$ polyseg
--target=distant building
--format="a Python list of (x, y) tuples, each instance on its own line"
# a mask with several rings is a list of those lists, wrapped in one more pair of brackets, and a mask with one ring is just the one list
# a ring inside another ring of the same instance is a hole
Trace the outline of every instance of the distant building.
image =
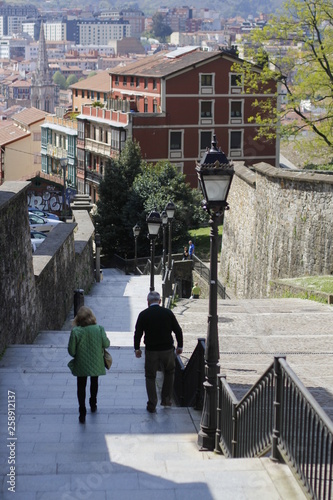
[(18, 180), (41, 171), (41, 125), (45, 119), (46, 113), (35, 108), (26, 108), (12, 116), (12, 119), (7, 122), (6, 126), (0, 128), (0, 184), (6, 181)]
[[(183, 173), (193, 188), (197, 186), (195, 163), (210, 146), (214, 134), (228, 158), (243, 161), (249, 165), (263, 161), (275, 166), (276, 160), (276, 142), (254, 141), (257, 124), (248, 122), (248, 118), (253, 115), (252, 104), (257, 96), (247, 94), (232, 67), (235, 62), (241, 62), (232, 51), (205, 52), (193, 47), (186, 47), (171, 52), (165, 51), (149, 57), (144, 57), (126, 65), (119, 65), (110, 71), (110, 80), (103, 74), (72, 85), (74, 109), (80, 113), (77, 118), (78, 126), (77, 148), (78, 168), (77, 176), (79, 191), (89, 194), (94, 202), (98, 199), (98, 187), (110, 157), (118, 157), (128, 137), (139, 142), (144, 160), (154, 163), (163, 160), (169, 161)], [(94, 101), (97, 97), (97, 81), (103, 75), (103, 86), (99, 83), (99, 98), (103, 87), (108, 100), (99, 107)]]
[(95, 19), (91, 20), (81, 20), (77, 21), (76, 43), (82, 45), (91, 45), (96, 46), (103, 45), (107, 45), (110, 40), (119, 40), (123, 38), (131, 36), (131, 28), (128, 21), (118, 20), (101, 20)]

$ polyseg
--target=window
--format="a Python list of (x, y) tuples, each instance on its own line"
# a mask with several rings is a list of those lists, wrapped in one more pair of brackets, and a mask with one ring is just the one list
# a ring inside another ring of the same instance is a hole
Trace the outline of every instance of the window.
[(231, 101), (230, 110), (230, 117), (233, 118), (241, 118), (242, 116), (242, 101)]
[(78, 89), (75, 89), (75, 96), (78, 97)]
[(210, 131), (201, 131), (200, 134), (200, 150), (205, 152), (206, 148), (210, 148), (211, 144), (212, 136), (212, 132)]
[(124, 76), (123, 79), (123, 86), (127, 86), (127, 76)]
[(239, 74), (237, 74), (233, 73), (235, 74), (230, 74), (230, 92), (233, 93), (241, 93), (241, 92), (243, 89), (242, 76)]
[(85, 96), (85, 91), (83, 90), (82, 89), (81, 94), (82, 98), (86, 97)]
[(69, 155), (74, 157), (75, 155), (75, 137), (73, 136), (69, 136), (68, 139), (68, 153)]
[(100, 92), (97, 92), (97, 100), (100, 101)]
[(144, 112), (147, 113), (148, 111), (148, 101), (146, 98), (144, 101)]
[(183, 132), (181, 131), (170, 131), (169, 134), (169, 155), (170, 159), (175, 158), (181, 158), (183, 153)]
[(117, 75), (115, 75), (115, 82), (114, 82), (116, 86), (119, 86), (119, 76)]
[[(41, 128), (41, 145), (45, 147), (47, 146), (48, 142), (48, 131), (45, 127)], [(51, 144), (52, 142), (52, 136), (51, 138)]]
[(153, 89), (157, 89), (157, 81), (154, 77), (153, 82)]
[(229, 140), (229, 153), (231, 157), (241, 157), (243, 154), (243, 131), (237, 130), (239, 131), (230, 131)]
[(140, 81), (139, 77), (136, 77), (136, 87), (139, 87), (140, 85)]
[(131, 76), (130, 82), (130, 86), (133, 87), (134, 87), (134, 76)]
[(77, 128), (78, 132), (78, 139), (83, 141), (84, 139), (84, 122), (80, 120), (78, 120)]
[(148, 78), (145, 78), (144, 81), (144, 88), (148, 88)]
[(203, 94), (213, 94), (214, 90), (214, 74), (200, 74), (200, 81), (199, 79), (200, 87), (200, 93)]
[(91, 91), (91, 99), (94, 99), (94, 91)]
[(33, 135), (33, 141), (41, 141), (41, 133), (39, 132), (34, 132)]
[(201, 101), (201, 118), (209, 117), (210, 119), (212, 116), (212, 101)]
[(153, 102), (153, 113), (157, 113), (157, 102), (155, 99)]
[(211, 87), (213, 82), (213, 78), (212, 74), (202, 74), (201, 77), (201, 87)]

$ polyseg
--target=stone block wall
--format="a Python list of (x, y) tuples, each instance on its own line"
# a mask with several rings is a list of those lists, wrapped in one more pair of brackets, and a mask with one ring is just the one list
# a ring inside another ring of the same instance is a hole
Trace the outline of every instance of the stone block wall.
[(333, 175), (300, 171), (287, 171), (264, 164), (259, 164), (249, 169), (239, 162), (235, 164), (235, 173), (228, 200), (231, 209), (225, 213), (221, 261), (221, 280), (237, 298), (255, 298), (268, 297), (270, 292), (270, 281), (274, 279), (310, 275), (332, 274), (333, 270), (333, 256), (332, 252), (333, 236)]
[(82, 211), (77, 217), (79, 222), (60, 224), (54, 228), (41, 247), (32, 255), (27, 205), (28, 182), (5, 182), (0, 188), (0, 292), (1, 296), (0, 319), (0, 354), (8, 344), (23, 343), (32, 343), (40, 330), (56, 330), (62, 328), (73, 305), (74, 291), (77, 287), (89, 290), (94, 280), (93, 250), (92, 245), (94, 233), (94, 227), (87, 211)]
[(26, 198), (26, 193), (29, 182), (6, 182), (0, 189), (0, 295), (1, 299), (0, 314), (0, 355), (7, 344), (31, 342), (35, 337), (38, 321), (36, 310), (36, 291), (34, 283), (34, 275)]

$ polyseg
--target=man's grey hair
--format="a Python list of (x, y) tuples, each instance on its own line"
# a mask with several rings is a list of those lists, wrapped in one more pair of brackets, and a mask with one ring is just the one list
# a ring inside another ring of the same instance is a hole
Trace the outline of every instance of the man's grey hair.
[(157, 303), (161, 300), (160, 294), (156, 291), (150, 291), (147, 297), (148, 304)]

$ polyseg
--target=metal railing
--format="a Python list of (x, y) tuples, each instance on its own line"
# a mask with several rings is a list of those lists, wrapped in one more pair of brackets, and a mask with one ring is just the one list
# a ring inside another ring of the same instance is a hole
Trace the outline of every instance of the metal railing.
[(281, 395), (280, 424), (277, 430), (277, 448), (284, 460), (288, 462), (300, 478), (311, 498), (328, 500), (332, 498), (333, 480), (332, 476), (333, 462), (333, 423), (314, 398), (304, 386), (284, 359), (279, 359), (278, 376), (280, 377)]
[(226, 380), (225, 376), (218, 375), (218, 388), (216, 449), (220, 449), (227, 457), (249, 457), (260, 456), (271, 450), (273, 459), (278, 460), (283, 459), (295, 473), (310, 498), (328, 500), (332, 498), (333, 440), (333, 423), (295, 374), (283, 357), (275, 357), (274, 361), (264, 374), (239, 402)]
[[(192, 261), (193, 259), (193, 263), (194, 269), (205, 281), (208, 285), (210, 282), (210, 269), (195, 255), (194, 254)], [(225, 288), (219, 280), (218, 279), (217, 286), (217, 292), (220, 298), (224, 299), (229, 298), (226, 293), (226, 289)]]
[(204, 363), (205, 339), (199, 337), (197, 345), (191, 357), (185, 367), (179, 355), (176, 358), (175, 377), (174, 388), (174, 396), (180, 407), (188, 406), (192, 406), (196, 409), (202, 409), (204, 394), (203, 383), (205, 378), (204, 371)]

